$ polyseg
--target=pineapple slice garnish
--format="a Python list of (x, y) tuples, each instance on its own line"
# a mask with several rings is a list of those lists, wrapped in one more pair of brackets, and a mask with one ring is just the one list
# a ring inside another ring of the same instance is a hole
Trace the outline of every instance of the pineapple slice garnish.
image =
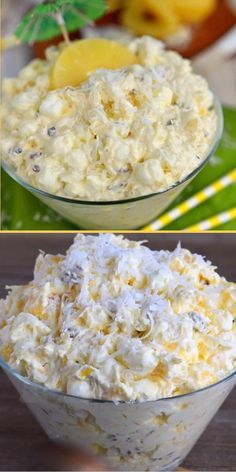
[(90, 74), (100, 68), (109, 69), (117, 69), (138, 63), (137, 56), (133, 53), (125, 46), (116, 42), (101, 38), (93, 38), (91, 39), (81, 40), (73, 42), (60, 53), (52, 69), (51, 78), (51, 89), (55, 89), (62, 88), (66, 86), (78, 86), (83, 82), (87, 80)]

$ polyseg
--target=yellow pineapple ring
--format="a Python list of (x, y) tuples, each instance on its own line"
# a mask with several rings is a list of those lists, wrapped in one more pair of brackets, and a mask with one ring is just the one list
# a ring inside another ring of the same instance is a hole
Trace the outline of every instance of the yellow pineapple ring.
[(183, 22), (198, 22), (202, 21), (208, 17), (215, 9), (219, 0), (170, 0), (175, 12)]
[(108, 0), (108, 12), (110, 12), (114, 11), (118, 9), (122, 6), (122, 1), (120, 0)]
[(178, 30), (180, 25), (176, 14), (171, 4), (171, 0), (127, 0), (125, 8), (121, 15), (121, 23), (136, 33), (136, 34), (141, 35), (145, 34), (155, 36), (160, 38), (164, 38), (174, 33)]
[(66, 86), (78, 86), (89, 77), (89, 74), (100, 68), (111, 69), (116, 69), (135, 64), (138, 62), (136, 55), (123, 45), (116, 42), (101, 38), (90, 38), (92, 39), (81, 40), (73, 42), (60, 53), (52, 69), (51, 76), (51, 88), (53, 89), (62, 88)]

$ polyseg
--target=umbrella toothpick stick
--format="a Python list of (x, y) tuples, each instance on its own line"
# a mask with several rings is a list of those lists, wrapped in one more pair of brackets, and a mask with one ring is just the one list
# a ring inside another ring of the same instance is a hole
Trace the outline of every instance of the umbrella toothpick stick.
[(60, 27), (62, 34), (66, 43), (68, 44), (70, 43), (70, 39), (66, 28), (64, 19), (60, 11), (59, 11), (54, 14), (54, 18), (55, 18), (57, 22)]
[(23, 42), (30, 43), (38, 41), (48, 41), (55, 37), (62, 35), (66, 44), (70, 44), (69, 32), (74, 32), (88, 24), (92, 25), (94, 20), (100, 18), (104, 13), (106, 9), (106, 5), (105, 0), (42, 0), (23, 17), (15, 31), (15, 36)]

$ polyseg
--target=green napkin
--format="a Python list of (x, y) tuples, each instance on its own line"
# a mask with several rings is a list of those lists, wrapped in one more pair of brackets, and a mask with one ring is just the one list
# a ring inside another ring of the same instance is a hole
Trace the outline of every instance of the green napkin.
[[(72, 230), (77, 228), (62, 218), (56, 213), (45, 205), (14, 181), (2, 170), (2, 230)], [(236, 110), (224, 108), (225, 128), (223, 137), (221, 143), (214, 156), (195, 179), (175, 201), (170, 208), (174, 207), (208, 185), (235, 168), (236, 158)], [(236, 185), (231, 185), (169, 225), (164, 228), (164, 230), (181, 230), (206, 219), (221, 212), (236, 206)], [(236, 219), (233, 220), (216, 228), (217, 230), (236, 230)]]

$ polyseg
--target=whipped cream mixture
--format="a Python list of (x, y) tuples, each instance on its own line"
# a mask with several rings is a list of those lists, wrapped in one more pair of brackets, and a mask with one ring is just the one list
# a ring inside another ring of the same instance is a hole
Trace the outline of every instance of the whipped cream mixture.
[(153, 251), (139, 243), (110, 234), (93, 236), (79, 234), (65, 256), (40, 254), (36, 262), (33, 281), (27, 285), (12, 287), (6, 300), (1, 300), (0, 319), (0, 354), (11, 367), (30, 379), (48, 387), (81, 397), (116, 400), (150, 400), (187, 393), (216, 382), (234, 371), (236, 364), (236, 329), (234, 321), (236, 313), (236, 285), (219, 276), (213, 266), (200, 255), (193, 254), (179, 246), (173, 251)]
[(165, 51), (162, 43), (149, 37), (132, 40), (127, 46), (137, 55), (137, 65), (114, 70), (98, 70), (90, 75), (87, 81), (75, 88), (67, 87), (50, 91), (50, 80), (51, 68), (64, 45), (48, 49), (46, 60), (34, 60), (21, 71), (18, 77), (4, 80), (4, 102), (2, 108), (3, 120), (1, 146), (4, 161), (13, 168), (22, 179), (35, 187), (53, 194), (92, 201), (109, 201), (148, 194), (165, 190), (184, 178), (201, 164), (207, 156), (215, 138), (217, 123), (212, 94), (209, 90), (206, 80), (192, 72), (191, 64), (175, 52)]

